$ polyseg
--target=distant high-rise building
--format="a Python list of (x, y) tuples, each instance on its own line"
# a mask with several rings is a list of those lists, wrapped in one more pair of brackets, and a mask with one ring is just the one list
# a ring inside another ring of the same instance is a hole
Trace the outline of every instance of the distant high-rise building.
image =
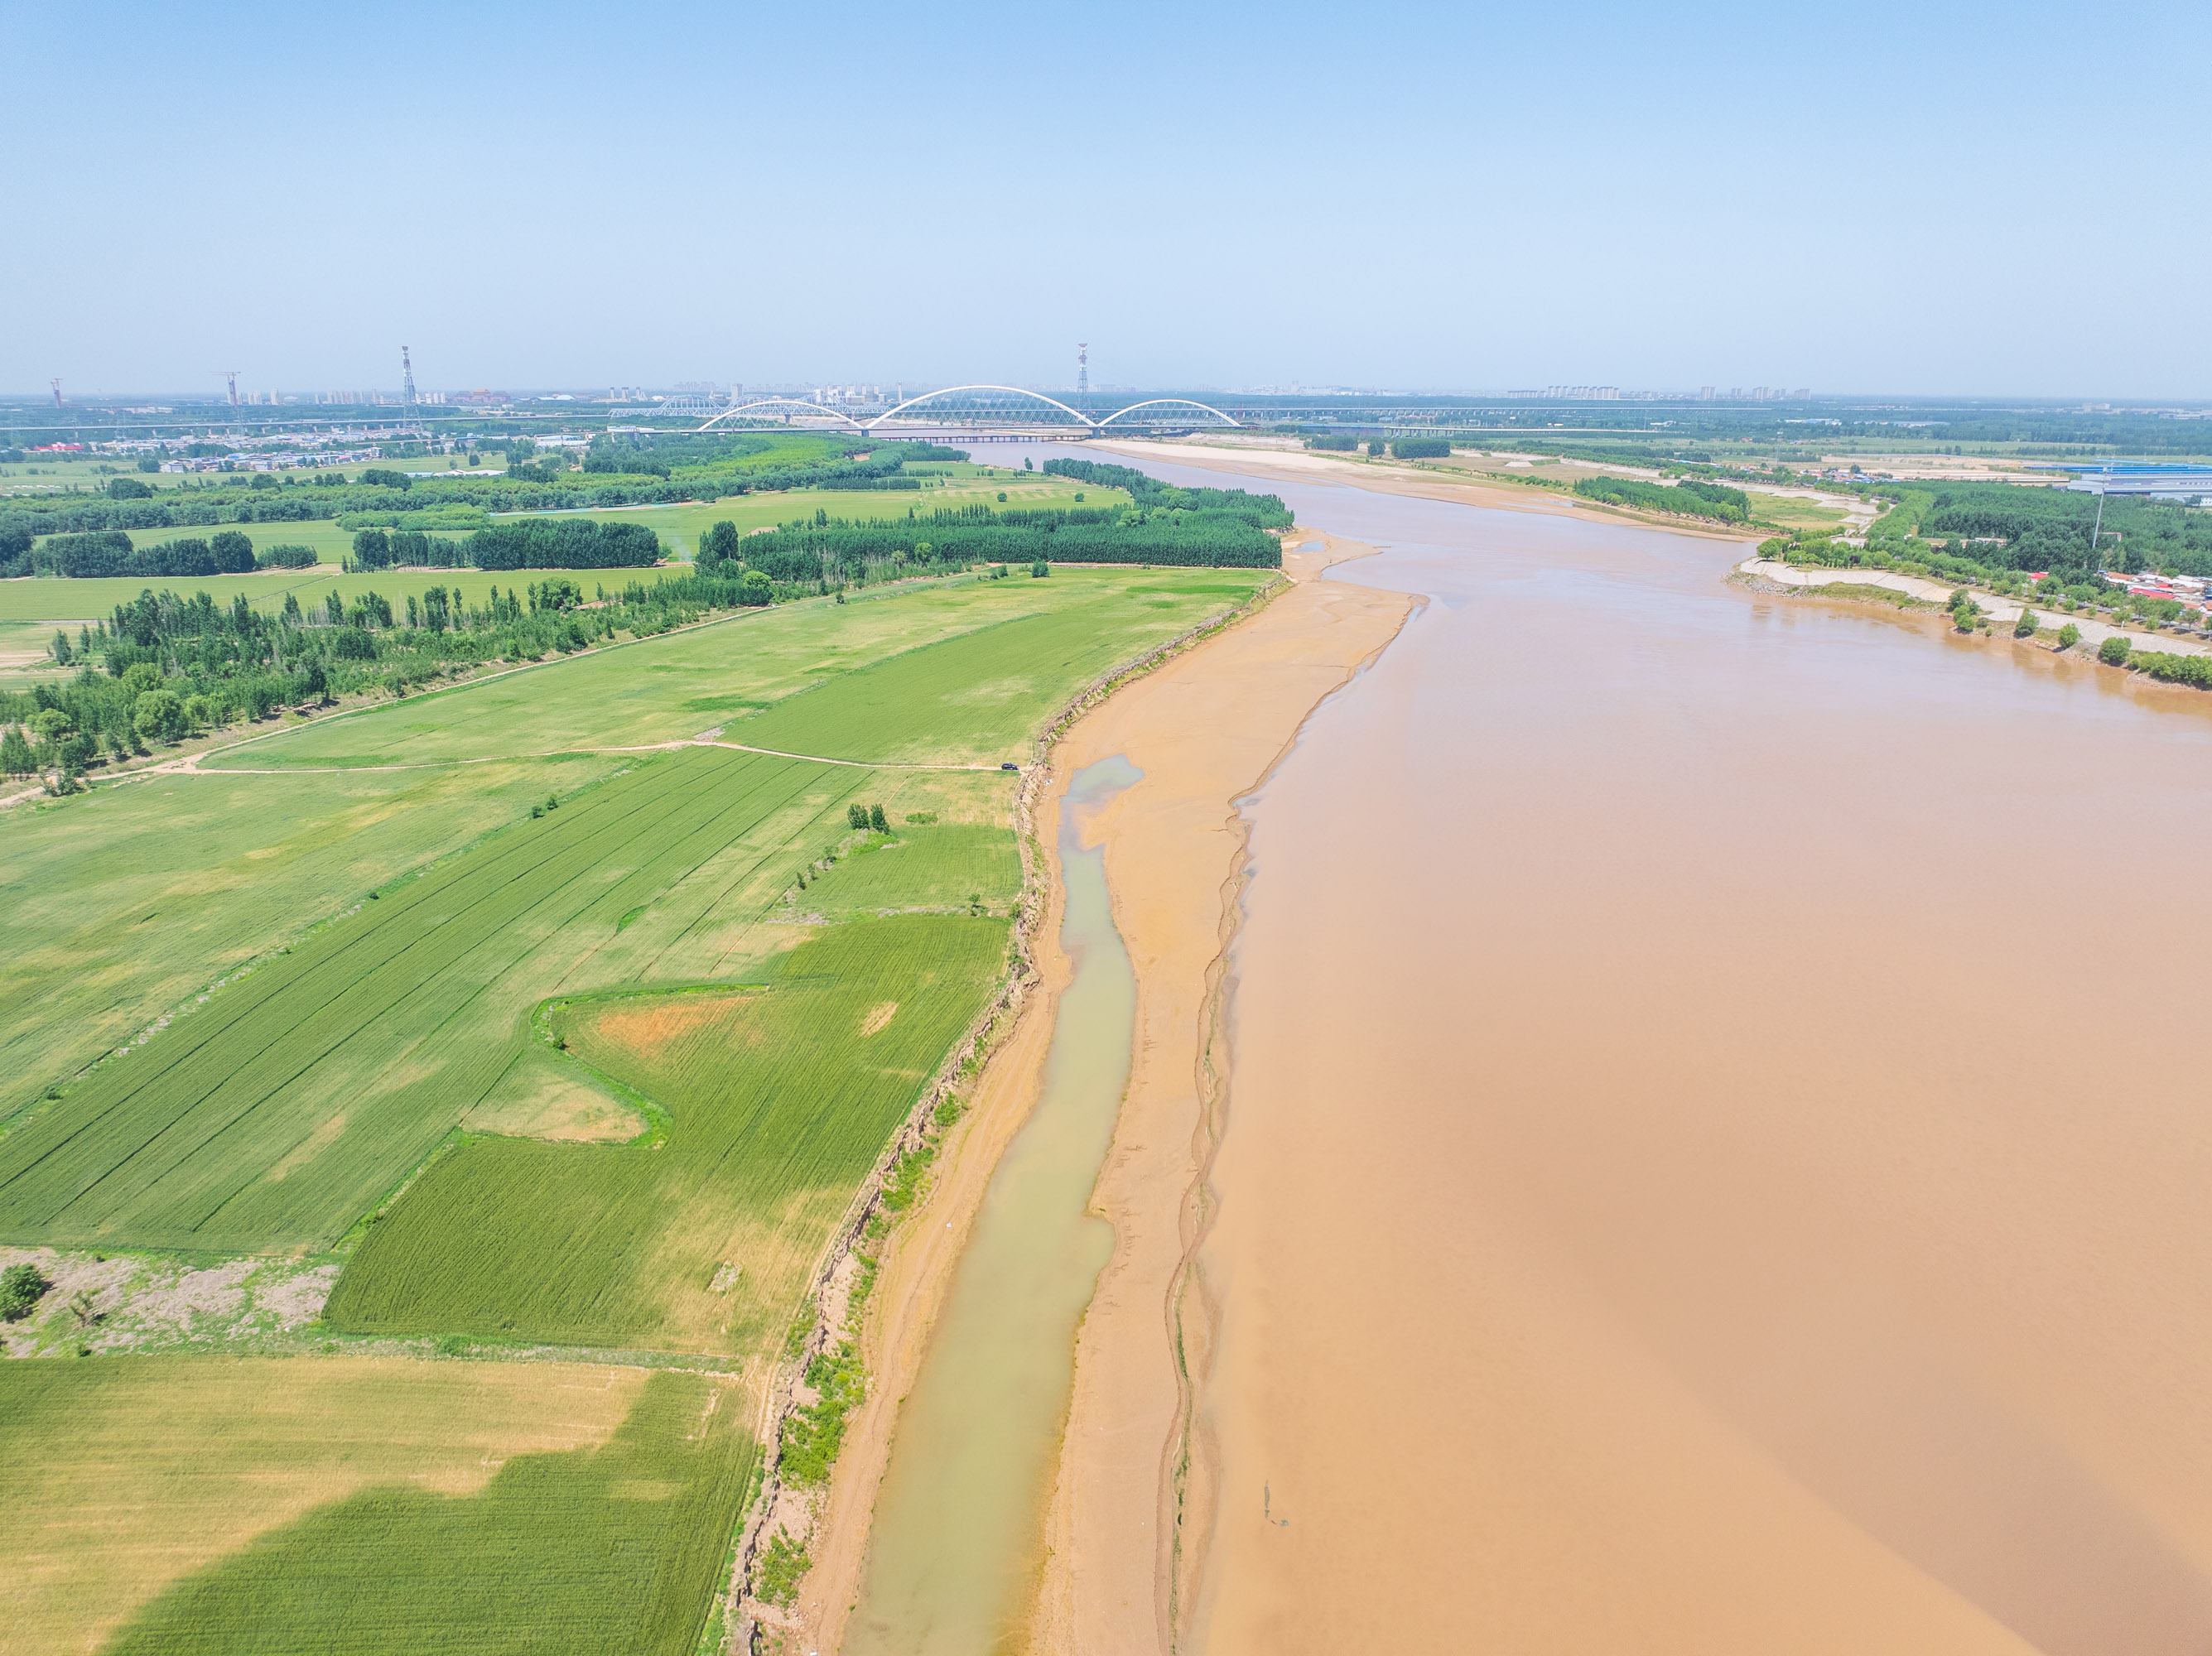
[(1712, 385), (1705, 385), (1701, 387), (1698, 395), (1699, 400), (1715, 400), (1717, 393), (1717, 388)]

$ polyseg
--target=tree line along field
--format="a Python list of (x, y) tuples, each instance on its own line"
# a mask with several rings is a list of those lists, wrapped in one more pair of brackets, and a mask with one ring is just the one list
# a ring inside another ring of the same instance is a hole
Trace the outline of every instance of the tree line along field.
[[(1090, 677), (1242, 602), (1272, 576), (1261, 571), (1091, 569), (1059, 568), (1048, 579), (957, 579), (919, 591), (878, 589), (854, 604), (809, 599), (617, 650), (589, 655), (272, 734), (207, 761), (215, 767), (283, 767), (430, 762), (681, 740), (719, 726), (731, 741), (872, 761), (994, 762), (1018, 758), (1034, 723)], [(805, 705), (795, 698), (895, 658), (906, 705), (886, 714), (861, 683)], [(961, 736), (916, 743), (913, 731), (935, 719), (957, 726)], [(925, 664), (908, 654), (927, 646), (945, 650)], [(757, 740), (763, 731), (793, 738), (789, 743)], [(988, 643), (959, 640), (993, 628)]]
[[(482, 1356), (523, 1342), (681, 1352), (749, 1376), (665, 1373), (641, 1383), (614, 1426), (570, 1442), (478, 1453), (479, 1476), (460, 1481), (436, 1447), (471, 1416), (428, 1392), (325, 1392), (334, 1441), (414, 1441), (425, 1457), (362, 1455), (362, 1477), (331, 1470), (310, 1445), (258, 1435), (267, 1404), (231, 1359), (182, 1358), (130, 1412), (99, 1401), (152, 1358), (43, 1363), (35, 1408), (0, 1395), (0, 1495), (27, 1487), (21, 1468), (102, 1461), (131, 1497), (93, 1510), (9, 1502), (56, 1582), (124, 1577), (105, 1647), (117, 1651), (694, 1649), (757, 1453), (748, 1422), (830, 1229), (922, 1086), (999, 981), (1019, 872), (1001, 755), (1019, 756), (1041, 719), (1102, 670), (1235, 605), (1265, 576), (1099, 569), (797, 604), (295, 730), (234, 750), (235, 771), (165, 775), (0, 819), (0, 893), (33, 921), (24, 962), (0, 962), (0, 1084), (20, 1109), (0, 1142), (0, 1234), (26, 1240), (229, 1253), (337, 1247), (344, 1265), (326, 1315), (331, 1339), (456, 1337)], [(145, 1539), (192, 1525), (213, 1477), (307, 1491), (251, 1535), (213, 1526), (189, 1557)], [(232, 1396), (251, 1420), (185, 1470), (155, 1453), (199, 1397)], [(858, 764), (688, 745), (660, 753), (586, 753), (713, 728), (765, 730)], [(53, 1591), (27, 1580), (0, 1586), (0, 1611), (58, 1616)], [(393, 1368), (433, 1375), (558, 1365), (410, 1362)], [(853, 831), (848, 804), (883, 804), (890, 832)], [(578, 1099), (605, 1107), (584, 1131), (562, 1129)], [(280, 1365), (311, 1374), (360, 1360), (306, 1355)], [(975, 769), (883, 768), (916, 753)], [(90, 1050), (134, 1049), (70, 1080)], [(258, 950), (255, 970), (209, 990)]]

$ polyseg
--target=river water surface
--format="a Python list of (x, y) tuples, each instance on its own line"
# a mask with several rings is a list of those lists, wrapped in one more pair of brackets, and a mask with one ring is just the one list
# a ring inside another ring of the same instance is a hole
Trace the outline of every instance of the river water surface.
[(1389, 548), (1335, 574), (1432, 598), (1370, 672), (1322, 707), (1251, 809), (1255, 875), (1234, 955), (1233, 1077), (1205, 1269), (1224, 1307), (1219, 1360), (1204, 1393), (1222, 1481), (1194, 1644), (1209, 1652), (1486, 1649), (1543, 1652), (2202, 1651), (2212, 1647), (2212, 1025), (2205, 1012), (2212, 699), (2150, 689), (2039, 650), (1954, 641), (1926, 619), (1753, 596), (1723, 583), (1741, 549), (1653, 531), (1332, 488), (1290, 488), (1301, 520)]

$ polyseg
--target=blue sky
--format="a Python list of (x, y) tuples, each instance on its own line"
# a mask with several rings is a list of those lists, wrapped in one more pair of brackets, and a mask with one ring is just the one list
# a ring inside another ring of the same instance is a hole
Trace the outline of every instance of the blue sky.
[(1288, 384), (1486, 389), (1564, 383), (2185, 398), (2212, 397), (2212, 337), (2205, 325), (2212, 9), (2202, 5), (1506, 6), (1235, 4), (410, 7), (40, 5), (0, 3), (9, 257), (0, 262), (0, 391), (192, 390), (238, 367), (243, 385), (301, 390), (395, 385), (402, 341), (426, 387), (536, 387), (703, 379), (1066, 382), (1084, 339), (1098, 381), (1152, 386)]

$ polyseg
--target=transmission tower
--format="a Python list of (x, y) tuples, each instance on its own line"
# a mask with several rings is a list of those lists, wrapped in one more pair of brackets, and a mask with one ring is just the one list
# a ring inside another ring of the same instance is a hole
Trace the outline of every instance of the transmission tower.
[(62, 393), (62, 379), (57, 377), (51, 379), (51, 384), (55, 403), (58, 409), (64, 405), (64, 398)]
[(1089, 390), (1087, 367), (1087, 343), (1079, 343), (1079, 378), (1077, 390), (1079, 394), (1087, 393)]
[(417, 403), (417, 394), (412, 375), (409, 348), (403, 343), (403, 402), (410, 408)]

